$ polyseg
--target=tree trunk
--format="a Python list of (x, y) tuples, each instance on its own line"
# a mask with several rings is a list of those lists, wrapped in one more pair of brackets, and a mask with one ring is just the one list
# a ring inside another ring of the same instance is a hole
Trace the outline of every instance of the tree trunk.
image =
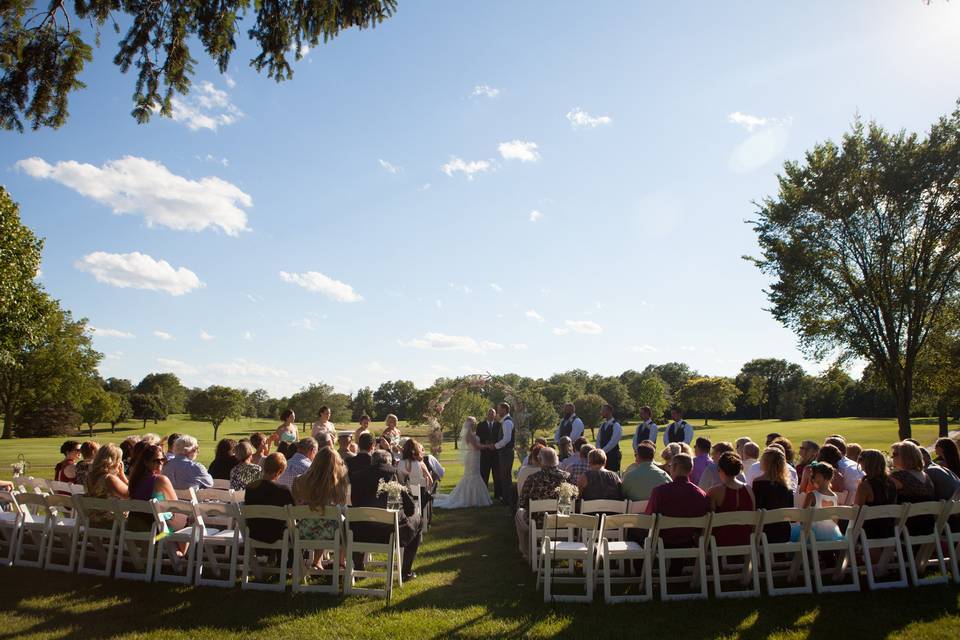
[(897, 394), (897, 406), (898, 434), (901, 441), (912, 437), (912, 428), (910, 420), (910, 404), (902, 392)]
[(217, 438), (218, 431), (220, 424), (220, 423), (219, 423), (215, 421), (212, 422), (213, 428), (213, 434), (214, 438), (213, 438), (216, 442)]
[(708, 424), (709, 419), (710, 418), (706, 417), (704, 419), (704, 426), (708, 426), (709, 422)]
[(949, 436), (948, 421), (949, 423), (949, 401), (945, 398), (940, 398), (937, 404), (938, 430), (938, 437), (945, 438)]
[(146, 428), (146, 424), (148, 419), (147, 418), (143, 418), (142, 430), (144, 430)]
[(94, 423), (88, 423), (88, 432), (91, 439), (93, 436), (93, 429)]
[(115, 421), (111, 421), (111, 433), (115, 433), (115, 426), (116, 422)]
[(11, 412), (8, 407), (4, 413), (3, 428), (2, 439), (9, 439), (13, 438), (13, 429)]

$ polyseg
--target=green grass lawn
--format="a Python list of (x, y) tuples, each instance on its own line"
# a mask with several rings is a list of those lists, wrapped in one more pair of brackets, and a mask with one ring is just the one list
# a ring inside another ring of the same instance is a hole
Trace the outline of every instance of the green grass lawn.
[[(499, 507), (438, 513), (422, 547), (415, 568), (420, 577), (396, 591), (392, 605), (374, 599), (263, 593), (130, 582), (15, 568), (0, 571), (0, 638), (133, 638), (302, 637), (423, 638), (555, 637), (634, 638), (645, 632), (688, 638), (960, 638), (960, 590), (956, 586), (916, 588), (857, 594), (837, 594), (721, 601), (603, 605), (601, 593), (594, 605), (545, 605), (528, 566), (519, 558), (512, 519), (506, 508)], [(886, 447), (897, 438), (894, 420), (838, 419), (787, 423), (774, 421), (718, 421), (696, 431), (718, 441), (748, 435), (761, 442), (768, 431), (779, 431), (795, 441), (841, 433), (867, 447)], [(0, 441), (1, 477), (9, 477), (8, 466), (21, 451), (34, 465), (34, 475), (47, 475), (56, 459), (60, 438)], [(201, 438), (203, 461), (212, 456), (212, 428), (177, 417), (147, 428), (163, 435), (173, 431), (188, 432)], [(270, 421), (245, 421), (224, 423), (219, 435), (237, 437), (276, 426)], [(448, 471), (443, 490), (449, 491), (463, 473), (456, 452), (447, 446), (441, 458)], [(917, 421), (913, 429), (918, 440), (930, 444), (937, 434), (933, 421)], [(140, 433), (139, 424), (131, 424), (116, 436)], [(96, 433), (97, 440), (109, 441), (108, 433)], [(627, 426), (625, 440), (634, 430)]]

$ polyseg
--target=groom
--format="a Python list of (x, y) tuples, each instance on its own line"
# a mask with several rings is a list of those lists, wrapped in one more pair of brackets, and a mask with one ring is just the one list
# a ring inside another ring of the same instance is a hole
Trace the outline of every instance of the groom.
[(491, 407), (487, 412), (486, 420), (477, 424), (476, 433), (481, 446), (480, 457), (480, 473), (485, 485), (488, 485), (492, 473), (494, 488), (494, 495), (495, 499), (501, 499), (501, 488), (499, 462), (499, 457), (497, 451), (486, 446), (493, 445), (502, 437), (502, 428), (500, 422), (496, 418), (496, 411)]
[(492, 447), (498, 456), (501, 490), (501, 498), (506, 505), (512, 506), (513, 480), (512, 471), (514, 460), (514, 423), (510, 414), (510, 405), (503, 401), (497, 407), (496, 413), (500, 420), (502, 434), (499, 439)]

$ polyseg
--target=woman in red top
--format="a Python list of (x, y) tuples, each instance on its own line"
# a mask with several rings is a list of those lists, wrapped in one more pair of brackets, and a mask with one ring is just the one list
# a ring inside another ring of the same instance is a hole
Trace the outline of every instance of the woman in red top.
[[(711, 511), (718, 513), (737, 511), (755, 511), (755, 501), (752, 489), (736, 478), (743, 471), (742, 461), (735, 453), (727, 452), (722, 455), (717, 462), (719, 475), (721, 482), (708, 491), (708, 497)], [(718, 546), (736, 546), (748, 544), (753, 527), (748, 525), (728, 525), (713, 529), (713, 534)]]
[(60, 449), (60, 453), (64, 456), (64, 460), (60, 461), (55, 467), (54, 474), (54, 480), (61, 482), (71, 483), (75, 482), (76, 476), (76, 463), (80, 456), (80, 443), (72, 440), (65, 441)]

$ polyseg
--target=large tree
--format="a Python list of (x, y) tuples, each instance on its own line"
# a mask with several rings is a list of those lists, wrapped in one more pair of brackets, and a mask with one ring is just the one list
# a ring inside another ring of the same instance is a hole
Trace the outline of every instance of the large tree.
[(373, 392), (370, 387), (363, 387), (357, 391), (356, 395), (352, 397), (350, 405), (351, 411), (351, 419), (356, 422), (364, 415), (372, 418), (375, 413), (375, 406), (373, 396)]
[(925, 139), (910, 132), (889, 133), (873, 121), (867, 125), (858, 119), (839, 145), (829, 141), (815, 146), (801, 162), (787, 162), (779, 179), (779, 195), (762, 202), (754, 225), (763, 254), (755, 264), (773, 280), (768, 295), (774, 317), (797, 334), (802, 348), (817, 359), (862, 357), (872, 363), (895, 397), (900, 438), (911, 436), (910, 416), (917, 357), (946, 303), (956, 297), (960, 283), (960, 108), (933, 125)]
[[(758, 395), (762, 396), (761, 416), (774, 417), (780, 417), (780, 400), (783, 393), (797, 390), (801, 384), (805, 374), (803, 368), (799, 365), (782, 359), (770, 358), (760, 358), (746, 362), (742, 367), (736, 379), (737, 386), (745, 395), (748, 391), (748, 385), (754, 385), (753, 393), (750, 398), (751, 406), (758, 406), (754, 403)], [(760, 378), (763, 382), (763, 392), (758, 394), (754, 378)]]
[(704, 425), (708, 424), (709, 414), (723, 415), (734, 411), (735, 407), (734, 402), (740, 394), (739, 390), (730, 379), (723, 377), (700, 377), (691, 379), (682, 387), (678, 391), (675, 399), (684, 410), (696, 412), (704, 414), (705, 418)]
[(178, 376), (172, 373), (150, 373), (143, 378), (135, 389), (136, 393), (143, 394), (154, 394), (160, 396), (164, 402), (167, 413), (183, 413), (187, 396), (187, 389), (182, 385)]
[(129, 397), (133, 417), (142, 420), (142, 428), (145, 428), (148, 420), (153, 420), (155, 424), (160, 420), (166, 420), (167, 416), (169, 412), (162, 396), (155, 393), (132, 393)]
[(227, 70), (244, 18), (253, 18), (246, 36), (255, 42), (255, 54), (249, 65), (279, 81), (292, 78), (291, 59), (300, 59), (304, 50), (336, 37), (344, 29), (373, 27), (393, 15), (397, 0), (321, 0), (313, 2), (282, 2), (235, 0), (182, 2), (122, 0), (78, 0), (73, 3), (18, 0), (0, 3), (0, 128), (23, 131), (24, 121), (33, 128), (61, 126), (67, 119), (69, 94), (86, 86), (79, 78), (86, 63), (93, 59), (93, 47), (100, 44), (100, 30), (107, 23), (119, 32), (121, 23), (126, 29), (113, 60), (125, 74), (131, 67), (137, 68), (133, 115), (139, 122), (146, 122), (155, 111), (171, 116), (175, 93), (188, 93), (196, 62), (189, 46), (198, 43), (217, 65), (221, 73)]
[(417, 394), (416, 386), (413, 382), (404, 380), (383, 382), (373, 394), (373, 399), (376, 410), (376, 420), (383, 420), (387, 414), (395, 414), (399, 420), (407, 420), (417, 416), (409, 410)]
[(213, 436), (215, 441), (218, 437), (218, 429), (227, 418), (239, 419), (246, 405), (246, 399), (242, 391), (227, 387), (214, 385), (193, 395), (188, 402), (187, 409), (192, 419), (209, 421), (213, 427)]
[(119, 394), (96, 388), (87, 399), (80, 411), (82, 420), (88, 427), (90, 437), (93, 437), (93, 427), (99, 422), (109, 422), (114, 426), (122, 411), (122, 398)]
[(931, 331), (917, 362), (917, 386), (918, 394), (925, 405), (937, 415), (940, 437), (947, 437), (949, 433), (949, 417), (960, 405), (960, 308), (951, 305), (946, 311), (935, 328)]

